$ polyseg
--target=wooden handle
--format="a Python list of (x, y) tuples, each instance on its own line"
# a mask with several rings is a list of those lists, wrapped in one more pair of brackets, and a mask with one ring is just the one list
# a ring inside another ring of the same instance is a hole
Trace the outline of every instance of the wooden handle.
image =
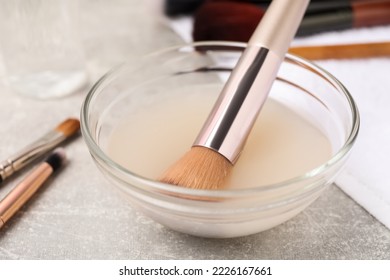
[(298, 55), (311, 60), (338, 59), (368, 58), (373, 57), (377, 57), (390, 56), (390, 42), (381, 42), (377, 43), (369, 43), (355, 44), (335, 45), (313, 46), (291, 47), (289, 50), (290, 53)]

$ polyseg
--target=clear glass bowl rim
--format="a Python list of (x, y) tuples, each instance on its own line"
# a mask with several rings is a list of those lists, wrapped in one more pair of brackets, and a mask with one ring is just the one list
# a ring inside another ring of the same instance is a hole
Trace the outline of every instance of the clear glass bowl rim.
[[(358, 109), (352, 96), (342, 83), (330, 73), (314, 63), (299, 56), (287, 53), (285, 59), (292, 61), (305, 68), (313, 70), (316, 74), (321, 76), (334, 86), (347, 100), (350, 107), (352, 118), (352, 124), (350, 132), (343, 146), (327, 161), (321, 165), (301, 175), (277, 183), (248, 188), (223, 190), (200, 190), (181, 187), (163, 183), (144, 177), (134, 173), (115, 162), (109, 157), (104, 152), (96, 143), (90, 131), (88, 115), (90, 106), (95, 94), (106, 80), (113, 78), (123, 68), (125, 68), (130, 61), (125, 61), (102, 76), (92, 87), (86, 96), (82, 105), (80, 118), (81, 122), (81, 132), (88, 147), (95, 157), (117, 171), (132, 179), (131, 181), (136, 181), (145, 185), (157, 192), (163, 191), (180, 195), (186, 195), (200, 197), (223, 197), (259, 195), (259, 193), (284, 188), (298, 182), (308, 180), (325, 172), (348, 154), (354, 143), (358, 134), (360, 123), (360, 119)], [(163, 54), (171, 51), (199, 46), (215, 46), (245, 48), (247, 44), (241, 42), (219, 41), (202, 41), (191, 43), (178, 45), (170, 47), (147, 54), (143, 57), (149, 57)]]

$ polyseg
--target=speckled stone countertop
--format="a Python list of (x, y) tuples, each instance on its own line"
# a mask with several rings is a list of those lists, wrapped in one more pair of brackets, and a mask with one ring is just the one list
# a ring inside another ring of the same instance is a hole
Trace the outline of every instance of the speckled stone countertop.
[[(295, 218), (273, 229), (247, 237), (218, 240), (198, 238), (175, 232), (160, 225), (132, 209), (126, 200), (112, 189), (95, 166), (81, 137), (66, 146), (69, 159), (67, 166), (6, 224), (0, 231), (0, 259), (390, 259), (390, 231), (334, 185), (327, 188), (320, 198)], [(82, 0), (80, 4), (82, 37), (87, 56), (89, 70), (92, 82), (113, 66), (125, 60), (150, 51), (182, 43), (181, 39), (156, 16), (149, 11), (150, 1), (137, 0), (129, 1), (122, 0), (102, 1)], [(0, 87), (0, 154), (2, 159), (16, 151), (27, 143), (69, 116), (79, 117), (81, 105), (88, 89), (62, 99), (43, 101), (24, 98), (13, 93), (1, 82)], [(21, 178), (17, 176), (0, 187), (0, 197), (4, 196)]]

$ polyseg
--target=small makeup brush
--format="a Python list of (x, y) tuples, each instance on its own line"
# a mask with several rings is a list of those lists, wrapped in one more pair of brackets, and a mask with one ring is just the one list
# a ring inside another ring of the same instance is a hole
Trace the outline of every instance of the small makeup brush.
[(64, 150), (61, 148), (57, 148), (45, 161), (40, 164), (34, 170), (3, 198), (0, 202), (0, 228), (24, 205), (43, 184), (49, 177), (50, 175), (61, 167), (65, 161), (66, 156)]
[[(203, 3), (208, 2), (241, 2), (249, 3), (265, 8), (270, 4), (271, 0), (184, 0), (164, 0), (164, 13), (168, 16), (172, 17), (182, 15), (188, 15), (194, 13)], [(311, 0), (306, 11), (306, 14), (310, 13), (314, 13), (321, 12), (325, 10), (347, 7), (353, 2), (362, 1), (363, 0), (312, 0)], [(373, 1), (371, 0), (364, 0), (363, 1)]]
[(79, 131), (80, 127), (80, 123), (78, 119), (69, 118), (62, 122), (53, 129), (45, 134), (34, 142), (29, 145), (16, 154), (10, 157), (6, 160), (0, 164), (0, 183), (13, 174), (27, 165), (31, 163), (66, 140), (75, 135)]
[(273, 0), (263, 18), (251, 37), (246, 48), (230, 76), (210, 114), (191, 149), (162, 175), (160, 181), (171, 184), (197, 189), (218, 189), (222, 188), (234, 164), (237, 160), (258, 114), (267, 97), (281, 63), (294, 36), (308, 4), (309, 0)]
[[(214, 40), (247, 42), (256, 27), (255, 23), (262, 19), (265, 8), (248, 2), (232, 1), (208, 1), (201, 5), (196, 11), (194, 15), (193, 38), (194, 41)], [(333, 9), (318, 2), (317, 6), (313, 6), (311, 13), (307, 13), (304, 17), (300, 25), (296, 34), (298, 36), (304, 36), (329, 31), (343, 30), (351, 28), (367, 27), (390, 24), (390, 0), (372, 0), (370, 1), (364, 1), (345, 3), (341, 3)]]

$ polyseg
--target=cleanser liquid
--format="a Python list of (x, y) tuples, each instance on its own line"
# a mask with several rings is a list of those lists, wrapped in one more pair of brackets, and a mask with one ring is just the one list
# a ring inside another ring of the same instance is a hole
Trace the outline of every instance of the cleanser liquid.
[[(148, 103), (144, 108), (130, 112), (113, 130), (107, 148), (108, 155), (116, 162), (135, 173), (144, 177), (156, 179), (172, 164), (191, 148), (192, 144), (209, 113), (216, 97), (212, 94), (184, 94), (180, 92), (172, 97)], [(287, 107), (269, 98), (263, 107), (241, 155), (234, 167), (227, 188), (245, 188), (280, 182), (303, 174), (322, 164), (331, 157), (331, 144), (325, 135), (302, 117)]]

